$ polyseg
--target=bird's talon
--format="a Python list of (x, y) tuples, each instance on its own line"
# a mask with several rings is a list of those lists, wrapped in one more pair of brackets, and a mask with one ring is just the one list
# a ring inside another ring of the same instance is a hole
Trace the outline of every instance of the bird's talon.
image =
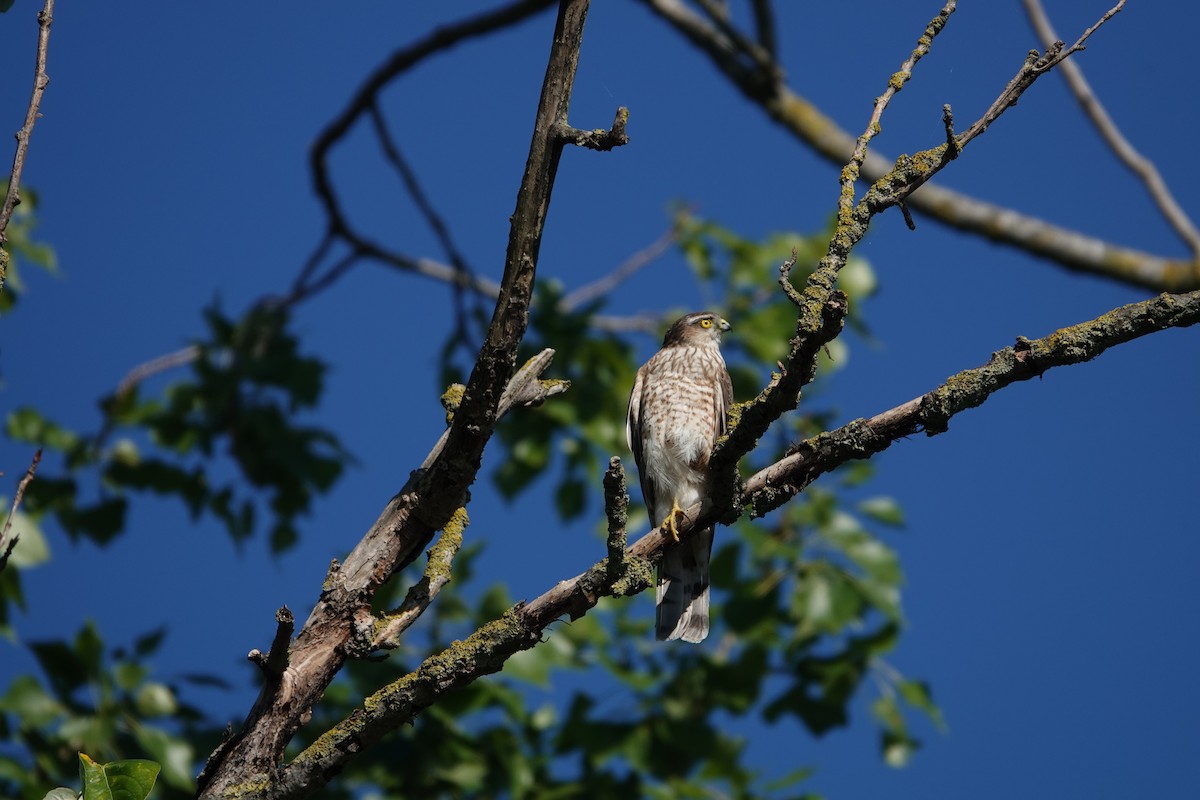
[(665, 532), (670, 534), (671, 538), (676, 542), (680, 541), (679, 533), (676, 521), (677, 515), (683, 515), (683, 510), (679, 508), (677, 502), (673, 502), (672, 510), (664, 521), (661, 527)]

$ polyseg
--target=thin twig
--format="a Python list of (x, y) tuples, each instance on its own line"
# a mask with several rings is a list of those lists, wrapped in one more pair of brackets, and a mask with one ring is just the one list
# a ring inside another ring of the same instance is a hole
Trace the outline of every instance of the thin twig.
[(15, 535), (5, 544), (12, 526), (13, 521), (28, 486), (33, 480), (42, 455), (42, 449), (38, 448), (25, 475), (18, 484), (5, 524), (0, 534), (0, 573), (4, 570), (13, 551), (20, 538), (19, 533)]
[(457, 279), (452, 283), (455, 326), (454, 341), (469, 342), (469, 319), (466, 304), (466, 287), (475, 273), (455, 243), (444, 218), (438, 213), (417, 178), (415, 172), (404, 157), (390, 131), (377, 103), (372, 103), (368, 111), (386, 157), (400, 175), (409, 195), (439, 242), (446, 256), (457, 273)]
[(280, 302), (284, 305), (291, 305), (301, 300), (308, 293), (307, 286), (312, 276), (326, 256), (334, 243), (335, 237), (331, 231), (327, 229), (321, 240), (313, 250), (302, 266), (300, 272), (293, 282), (291, 290), (285, 299)]
[[(1106, 143), (1121, 162), (1141, 179), (1148, 193), (1166, 220), (1197, 257), (1200, 257), (1200, 233), (1176, 199), (1153, 162), (1140, 153), (1124, 135), (1091, 88), (1080, 67), (1073, 59), (1062, 64), (1062, 74), (1074, 96)], [(1046, 49), (1059, 39), (1040, 1), (1040, 0), (1023, 0), (1024, 7), (1037, 34)]]
[[(971, 232), (1050, 260), (1067, 269), (1116, 280), (1157, 291), (1187, 291), (1200, 287), (1200, 270), (1193, 259), (1170, 258), (1122, 246), (1004, 207), (998, 206), (930, 182), (908, 201), (914, 209), (950, 227)], [(721, 72), (754, 103), (806, 145), (826, 159), (842, 167), (853, 151), (856, 141), (813, 104), (782, 82), (763, 84), (760, 70), (747, 66), (735, 43), (680, 0), (639, 0), (709, 57)], [(869, 151), (861, 169), (867, 180), (877, 180), (893, 169), (893, 161)]]
[(559, 310), (569, 313), (590, 302), (607, 295), (622, 283), (655, 261), (671, 248), (678, 239), (679, 230), (673, 225), (650, 244), (632, 254), (607, 274), (594, 281), (580, 286), (563, 296), (559, 303)]
[(892, 99), (912, 77), (912, 72), (918, 61), (928, 53), (934, 39), (943, 29), (956, 7), (956, 0), (948, 0), (937, 16), (927, 25), (915, 48), (896, 73), (891, 76), (883, 93), (876, 98), (871, 116), (866, 128), (856, 141), (854, 151), (841, 173), (841, 192), (839, 198), (839, 214), (849, 214), (854, 204), (854, 188), (860, 174), (870, 141), (879, 133), (882, 114)]
[(116, 388), (116, 397), (123, 397), (133, 390), (138, 384), (155, 375), (171, 369), (191, 363), (199, 357), (200, 347), (196, 345), (191, 345), (176, 351), (162, 355), (142, 363), (132, 368), (120, 382)]
[(49, 34), (53, 19), (54, 0), (46, 0), (44, 7), (38, 14), (39, 32), (36, 58), (34, 84), (30, 101), (23, 126), (16, 134), (17, 145), (6, 195), (3, 205), (0, 209), (0, 246), (8, 240), (6, 230), (16, 205), (20, 202), (19, 187), (30, 139), (35, 122), (38, 117), (41, 100), (49, 81), (46, 69)]
[(778, 58), (775, 21), (772, 0), (752, 0), (751, 4), (755, 25), (755, 37), (758, 43), (773, 60)]
[(1095, 24), (1085, 30), (1076, 41), (1068, 48), (1060, 41), (1056, 41), (1046, 48), (1046, 52), (1040, 56), (1035, 51), (1031, 52), (1022, 68), (984, 114), (966, 131), (957, 138), (960, 148), (984, 130), (1006, 110), (1016, 103), (1021, 94), (1039, 77), (1057, 66), (1073, 54), (1083, 50), (1088, 39), (1102, 26), (1124, 7), (1125, 0), (1119, 0), (1117, 4), (1106, 12)]

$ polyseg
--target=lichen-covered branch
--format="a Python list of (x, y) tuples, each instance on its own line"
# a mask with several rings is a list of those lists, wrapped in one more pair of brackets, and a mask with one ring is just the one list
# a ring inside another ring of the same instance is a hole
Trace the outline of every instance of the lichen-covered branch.
[[(211, 755), (198, 781), (199, 798), (262, 797), (270, 775), (282, 758), (283, 749), (347, 658), (368, 652), (375, 646), (384, 647), (427, 608), (418, 585), (395, 616), (378, 621), (370, 612), (371, 597), (392, 575), (416, 557), (424, 545), (414, 548), (417, 537), (425, 535), (423, 525), (411, 516), (412, 498), (424, 469), (419, 469), (387, 506), (376, 522), (343, 563), (334, 562), (322, 587), (320, 598), (287, 654), (287, 664), (280, 679), (266, 682), (240, 731)], [(555, 351), (547, 349), (533, 358), (514, 375), (498, 409), (497, 418), (514, 408), (536, 405), (570, 387), (567, 381), (541, 379), (541, 374), (550, 364)], [(450, 516), (426, 569), (432, 596), (437, 594), (432, 585), (448, 580), (449, 564), (460, 545), (466, 518), (464, 509), (459, 516)], [(444, 433), (424, 462), (433, 464), (445, 443)]]
[(436, 544), (430, 549), (426, 566), (421, 579), (411, 586), (400, 606), (393, 612), (373, 622), (372, 637), (355, 653), (365, 655), (379, 649), (393, 649), (399, 645), (399, 638), (428, 608), (444, 586), (450, 582), (454, 558), (461, 548), (469, 518), (465, 508), (460, 508), (444, 527)]
[[(980, 119), (949, 142), (898, 160), (892, 170), (876, 181), (855, 203), (856, 164), (865, 161), (867, 144), (878, 126), (879, 117), (890, 95), (887, 91), (879, 98), (866, 132), (857, 142), (851, 160), (842, 174), (837, 223), (826, 253), (808, 279), (798, 300), (789, 284), (783, 288), (800, 308), (795, 336), (781, 370), (756, 398), (731, 410), (729, 431), (718, 443), (713, 454), (710, 493), (720, 521), (727, 524), (738, 515), (736, 465), (777, 418), (797, 405), (799, 391), (812, 378), (819, 349), (839, 332), (845, 312), (845, 297), (835, 290), (837, 276), (855, 246), (864, 237), (874, 216), (913, 197), (913, 192), (953, 160), (974, 139), (1011, 106), (1042, 75), (1079, 48), (1096, 29), (1117, 12), (1119, 5), (1086, 31), (1070, 49), (1057, 48), (1043, 57), (1029, 57)], [(954, 9), (954, 0), (950, 0), (925, 30), (914, 53), (889, 81), (889, 91), (894, 92), (906, 82), (915, 63), (925, 52)]]
[(610, 460), (609, 468), (605, 472), (603, 483), (607, 529), (606, 547), (608, 553), (606, 563), (606, 576), (609, 582), (614, 584), (625, 576), (626, 568), (626, 550), (629, 496), (627, 492), (624, 469), (619, 458), (614, 456)]
[(785, 457), (746, 480), (743, 500), (757, 517), (783, 504), (821, 475), (850, 460), (867, 458), (889, 447), (895, 441), (923, 430), (930, 436), (946, 431), (951, 416), (980, 405), (992, 394), (1009, 385), (1042, 375), (1051, 368), (1090, 361), (1109, 348), (1158, 331), (1200, 323), (1200, 291), (1179, 295), (1164, 294), (1149, 300), (1120, 307), (1098, 318), (1062, 329), (1035, 341), (1020, 337), (1015, 344), (994, 353), (985, 365), (957, 373), (935, 390), (870, 418), (855, 420), (837, 429), (801, 442)]
[[(1200, 260), (1169, 258), (1121, 246), (930, 183), (906, 201), (913, 208), (939, 222), (1048, 259), (1068, 269), (1117, 280), (1156, 291), (1182, 292), (1200, 288)], [(810, 102), (783, 82), (778, 64), (760, 65), (753, 54), (741, 50), (737, 40), (729, 37), (679, 0), (640, 0), (700, 50), (747, 97), (794, 136), (827, 160), (843, 166), (854, 151), (855, 139)], [(889, 159), (868, 152), (861, 170), (863, 177), (877, 182), (895, 166)]]
[[(871, 457), (897, 440), (923, 430), (931, 435), (945, 430), (947, 421), (957, 413), (980, 405), (992, 394), (1009, 385), (1038, 376), (1055, 367), (1085, 362), (1114, 346), (1157, 331), (1200, 323), (1200, 291), (1184, 295), (1165, 295), (1119, 308), (1093, 320), (1063, 329), (1037, 340), (1019, 338), (1016, 344), (995, 353), (985, 365), (956, 374), (937, 389), (869, 419), (861, 419), (801, 443), (789, 455), (747, 479), (741, 501), (760, 516), (786, 502), (818, 476), (852, 459)], [(652, 586), (652, 568), (671, 541), (656, 529), (641, 536), (624, 555), (624, 584), (614, 584), (610, 571), (611, 555), (576, 577), (562, 581), (528, 604), (519, 604), (463, 641), (426, 660), (418, 669), (368, 699), (364, 705), (282, 769), (280, 784), (301, 784), (326, 770), (338, 770), (353, 754), (414, 717), (445, 694), (499, 670), (510, 655), (538, 644), (550, 623), (565, 616), (575, 620), (589, 611), (601, 597), (636, 593)], [(713, 514), (698, 504), (688, 509), (679, 526), (681, 539), (713, 523)]]
[[(808, 280), (805, 289), (798, 293), (790, 282), (791, 261), (781, 268), (781, 285), (787, 295), (799, 309), (796, 329), (788, 355), (767, 386), (752, 400), (731, 409), (728, 432), (717, 444), (711, 460), (710, 497), (721, 522), (729, 525), (741, 511), (736, 463), (751, 450), (775, 420), (798, 405), (800, 389), (813, 379), (818, 352), (840, 333), (848, 310), (845, 294), (835, 289), (837, 274), (847, 261), (854, 246), (863, 238), (874, 215), (905, 198), (912, 190), (901, 180), (878, 182), (857, 205), (854, 200), (854, 188), (871, 139), (878, 130), (881, 116), (892, 96), (908, 81), (917, 62), (925, 55), (955, 9), (955, 0), (949, 0), (936, 17), (927, 25), (912, 53), (890, 78), (886, 89), (876, 100), (871, 119), (842, 172), (836, 227), (826, 254)], [(891, 175), (903, 175), (900, 165)]]

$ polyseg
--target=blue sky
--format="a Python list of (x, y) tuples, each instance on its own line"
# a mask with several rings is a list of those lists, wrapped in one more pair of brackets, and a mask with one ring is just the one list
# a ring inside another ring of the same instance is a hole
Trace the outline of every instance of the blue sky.
[[(1200, 330), (1166, 331), (1002, 392), (934, 438), (913, 437), (880, 456), (873, 490), (897, 498), (907, 513), (906, 529), (887, 538), (904, 559), (909, 629), (892, 661), (907, 674), (931, 680), (949, 731), (917, 730), (927, 745), (905, 771), (882, 766), (862, 703), (852, 727), (816, 742), (791, 730), (749, 730), (755, 763), (818, 766), (810, 787), (835, 799), (883, 795), (948, 798), (1190, 796), (1200, 791), (1200, 694), (1192, 669), (1200, 656), (1191, 611), (1200, 601), (1198, 528)], [(59, 4), (52, 36), (48, 88), (24, 177), (42, 196), (40, 236), (57, 248), (62, 276), (33, 275), (18, 311), (0, 321), (0, 409), (32, 404), (71, 427), (95, 426), (95, 402), (133, 366), (202, 334), (201, 308), (216, 299), (231, 313), (286, 286), (319, 237), (323, 221), (305, 167), (309, 144), (374, 64), (445, 19), (444, 4), (339, 6), (306, 2), (280, 9), (263, 4)], [(303, 525), (301, 546), (274, 560), (259, 536), (239, 553), (212, 524), (193, 525), (177, 507), (152, 500), (135, 508), (129, 533), (105, 551), (50, 533), (55, 560), (25, 578), (31, 609), (16, 625), (26, 639), (72, 635), (87, 613), (112, 643), (169, 624), (161, 673), (216, 672), (250, 683), (244, 653), (270, 643), (274, 609), (285, 603), (305, 616), (329, 560), (349, 550), (436, 437), (442, 418), (433, 371), (452, 305), (446, 287), (367, 264), (298, 313), (296, 328), (332, 367), (322, 416), (361, 462)], [(706, 60), (635, 3), (593, 3), (570, 117), (578, 128), (607, 127), (618, 104), (630, 107), (631, 145), (606, 155), (569, 149), (561, 162), (539, 272), (572, 288), (598, 277), (665, 230), (669, 204), (680, 199), (747, 236), (820, 229), (834, 209), (838, 170), (794, 143), (714, 73)], [(864, 310), (879, 345), (853, 342), (849, 362), (818, 398), (844, 421), (895, 407), (1022, 336), (1037, 337), (1147, 296), (1133, 289), (1077, 275), (921, 219), (914, 234), (889, 212), (856, 252), (872, 261), (882, 288)], [(548, 15), (425, 63), (384, 95), (389, 121), (474, 268), (497, 279), (554, 18)], [(940, 177), (944, 184), (1128, 246), (1171, 256), (1186, 254), (1134, 181), (1107, 153), (1056, 76), (1047, 77)], [(1200, 122), (1188, 91), (1196, 11), (1173, 8), (1170, 26), (1147, 4), (1133, 4), (1095, 37), (1079, 62), (1116, 120), (1180, 193), (1200, 179), (1200, 164), (1182, 135)], [(780, 49), (793, 86), (848, 130), (861, 131), (886, 80), (909, 52), (937, 4), (867, 0), (851, 4), (780, 4)], [(1036, 42), (1016, 2), (965, 3), (887, 112), (876, 148), (891, 157), (939, 142), (942, 103), (952, 103), (961, 126), (985, 109)], [(544, 551), (544, 564), (511, 577), (512, 594), (530, 598), (598, 557), (590, 522), (561, 531), (547, 502), (504, 506), (482, 480), (473, 500), (471, 534), (489, 541), (488, 567), (507, 577), (526, 546)], [(335, 172), (348, 208), (388, 242), (420, 256), (441, 254), (362, 129), (334, 153)], [(20, 0), (0, 20), (0, 128), (17, 129), (28, 96), (36, 4)], [(674, 253), (617, 291), (613, 314), (703, 304)], [(1061, 36), (1078, 32), (1105, 11), (1105, 2), (1046, 2)], [(132, 575), (78, 602), (96, 565)], [(214, 712), (236, 718), (249, 706), (246, 694), (201, 697)], [(29, 451), (6, 442), (0, 456), (6, 482), (28, 463)], [(0, 685), (30, 665), (0, 642)], [(158, 602), (182, 592), (188, 604)]]

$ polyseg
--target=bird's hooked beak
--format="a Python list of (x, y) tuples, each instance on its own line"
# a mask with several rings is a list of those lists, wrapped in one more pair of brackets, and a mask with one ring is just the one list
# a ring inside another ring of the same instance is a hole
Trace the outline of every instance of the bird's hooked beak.
[(732, 327), (730, 323), (723, 318), (718, 318), (718, 326), (719, 330), (723, 333), (728, 332)]

